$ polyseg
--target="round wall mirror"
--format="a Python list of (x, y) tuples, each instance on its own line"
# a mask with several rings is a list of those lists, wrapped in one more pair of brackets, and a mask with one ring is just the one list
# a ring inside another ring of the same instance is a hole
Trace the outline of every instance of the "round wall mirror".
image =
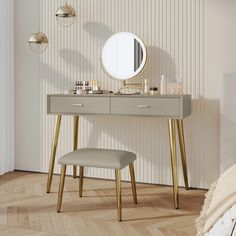
[(115, 34), (108, 39), (105, 44), (103, 48), (102, 55), (102, 63), (103, 67), (108, 74), (112, 77), (117, 79), (124, 80), (130, 79), (135, 77), (141, 73), (145, 67), (147, 59), (147, 55), (146, 48), (144, 44), (140, 38), (134, 34), (129, 32), (121, 32), (116, 34)]

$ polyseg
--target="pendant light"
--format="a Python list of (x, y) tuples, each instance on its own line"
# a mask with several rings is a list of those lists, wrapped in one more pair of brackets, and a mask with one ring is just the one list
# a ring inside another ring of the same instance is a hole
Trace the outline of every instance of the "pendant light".
[(66, 3), (65, 5), (64, 5), (59, 8), (58, 9), (56, 13), (56, 18), (59, 24), (63, 26), (67, 27), (73, 24), (75, 20), (76, 15), (75, 12), (74, 8)]
[(32, 51), (36, 53), (41, 53), (45, 51), (48, 45), (48, 40), (47, 36), (43, 33), (42, 32), (38, 32), (33, 34), (32, 34), (29, 39), (29, 45)]

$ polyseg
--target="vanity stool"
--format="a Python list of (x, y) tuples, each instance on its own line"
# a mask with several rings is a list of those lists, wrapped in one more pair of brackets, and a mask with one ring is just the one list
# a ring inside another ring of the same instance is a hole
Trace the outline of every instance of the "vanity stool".
[(118, 216), (118, 220), (122, 222), (122, 214), (121, 191), (121, 169), (129, 165), (130, 170), (131, 182), (134, 203), (137, 204), (137, 199), (135, 178), (134, 167), (134, 162), (136, 159), (136, 155), (131, 152), (119, 150), (102, 149), (92, 148), (82, 148), (71, 152), (59, 158), (58, 163), (61, 164), (61, 174), (59, 187), (57, 208), (57, 212), (60, 212), (63, 194), (64, 185), (66, 170), (66, 166), (69, 165), (76, 166), (80, 166), (79, 194), (80, 197), (82, 197), (83, 185), (83, 177), (84, 167), (91, 167), (106, 168), (115, 169), (116, 185), (117, 208)]

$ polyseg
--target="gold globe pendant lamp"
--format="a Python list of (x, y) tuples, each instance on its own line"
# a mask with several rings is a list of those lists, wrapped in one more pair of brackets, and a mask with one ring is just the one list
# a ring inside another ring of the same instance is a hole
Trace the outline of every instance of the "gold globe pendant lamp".
[(33, 34), (32, 34), (29, 39), (29, 41), (28, 39), (29, 45), (32, 51), (36, 53), (41, 53), (45, 51), (48, 45), (48, 40), (47, 36), (43, 33), (42, 32), (38, 32)]
[(60, 7), (56, 12), (56, 18), (58, 22), (61, 26), (67, 27), (72, 25), (74, 23), (76, 15), (74, 8), (66, 3), (66, 4)]

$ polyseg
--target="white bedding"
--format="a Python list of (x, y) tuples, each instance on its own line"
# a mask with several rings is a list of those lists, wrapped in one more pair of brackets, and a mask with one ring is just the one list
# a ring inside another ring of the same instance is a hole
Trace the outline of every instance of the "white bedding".
[(197, 235), (200, 236), (208, 235), (221, 236), (231, 235), (233, 227), (236, 221), (236, 186), (235, 182), (236, 176), (236, 164), (235, 164), (227, 170), (211, 185), (209, 190), (206, 194), (206, 196), (202, 210), (200, 216), (196, 221), (197, 231)]
[(228, 210), (214, 225), (210, 230), (209, 232), (204, 235), (207, 236), (236, 236), (236, 204)]

